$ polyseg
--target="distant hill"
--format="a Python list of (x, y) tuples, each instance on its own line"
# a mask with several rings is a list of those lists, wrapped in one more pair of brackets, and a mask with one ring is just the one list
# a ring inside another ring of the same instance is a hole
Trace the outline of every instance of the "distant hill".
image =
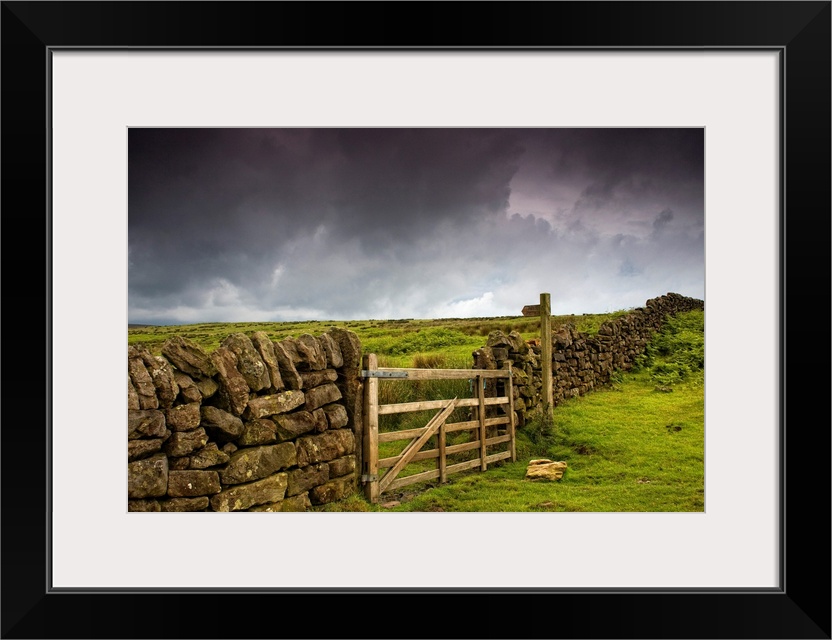
[(154, 327), (158, 325), (144, 324), (132, 324), (128, 323), (128, 329), (135, 328), (141, 328)]

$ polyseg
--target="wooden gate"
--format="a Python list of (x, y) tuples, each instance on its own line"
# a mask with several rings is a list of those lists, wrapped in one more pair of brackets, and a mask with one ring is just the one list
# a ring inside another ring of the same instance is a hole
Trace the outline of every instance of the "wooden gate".
[[(448, 475), (475, 468), (485, 471), (488, 464), (505, 459), (516, 460), (515, 429), (511, 368), (496, 370), (456, 369), (378, 368), (376, 354), (364, 355), (362, 375), (366, 380), (364, 387), (364, 467), (362, 475), (366, 497), (375, 504), (382, 493), (415, 483), (438, 479), (440, 483), (446, 482)], [(458, 398), (379, 405), (379, 383), (395, 384), (405, 380), (446, 380), (467, 379), (473, 381), (471, 398)], [(379, 433), (379, 416), (384, 415), (431, 410), (437, 409), (436, 413), (424, 427)], [(397, 476), (409, 463), (436, 457), (438, 468), (402, 477)], [(379, 459), (379, 443), (408, 440), (411, 442), (397, 455)], [(473, 420), (448, 423), (447, 419), (457, 407), (472, 407)], [(446, 445), (447, 433), (467, 431), (476, 435), (472, 441), (459, 444)], [(477, 458), (449, 465), (448, 456), (466, 451), (478, 451)], [(434, 435), (438, 436), (436, 449), (420, 450)], [(494, 384), (492, 392), (486, 397), (486, 381), (503, 381), (502, 385)], [(503, 415), (488, 418), (488, 410), (499, 407), (503, 409)], [(507, 444), (507, 450), (489, 453), (487, 449)], [(488, 436), (489, 430), (497, 435)], [(381, 476), (379, 471), (387, 469)]]

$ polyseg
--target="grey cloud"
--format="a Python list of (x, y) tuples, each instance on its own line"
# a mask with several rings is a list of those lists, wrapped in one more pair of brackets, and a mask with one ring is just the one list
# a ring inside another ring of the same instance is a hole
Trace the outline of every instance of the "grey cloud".
[(129, 132), (129, 302), (131, 322), (219, 321), (240, 313), (251, 319), (379, 317), (419, 317), (431, 311), (515, 313), (551, 281), (563, 290), (562, 300), (579, 306), (601, 304), (591, 291), (620, 291), (621, 266), (630, 264), (628, 283), (643, 282), (647, 298), (665, 291), (647, 291), (650, 285), (673, 281), (649, 278), (656, 273), (675, 274), (676, 281), (702, 281), (704, 204), (697, 135), (676, 132), (536, 129), (162, 129)]

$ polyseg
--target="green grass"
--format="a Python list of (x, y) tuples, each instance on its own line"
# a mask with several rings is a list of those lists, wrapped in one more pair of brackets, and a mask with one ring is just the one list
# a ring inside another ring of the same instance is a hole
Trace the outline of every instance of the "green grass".
[[(702, 512), (704, 508), (704, 361), (695, 357), (703, 343), (703, 313), (682, 314), (657, 335), (637, 371), (616, 375), (614, 384), (566, 401), (554, 409), (554, 428), (548, 435), (538, 417), (517, 432), (517, 463), (503, 462), (490, 466), (488, 472), (471, 471), (449, 476), (448, 484), (426, 483), (403, 488), (399, 493), (382, 494), (381, 505), (371, 505), (358, 494), (351, 500), (363, 510), (375, 511), (520, 512), (556, 511), (571, 512)], [(525, 480), (529, 459), (543, 457), (567, 462), (568, 468), (562, 480), (555, 482)], [(407, 467), (407, 474), (435, 468), (436, 460), (426, 460)], [(665, 373), (668, 367), (686, 362), (686, 375), (669, 379)], [(394, 444), (400, 449), (405, 443), (389, 443), (379, 456), (395, 455)], [(381, 506), (392, 501), (400, 502), (395, 506)]]
[[(458, 361), (465, 359), (467, 369), (472, 361), (471, 353), (484, 345), (490, 332), (500, 330), (507, 334), (516, 329), (524, 339), (539, 337), (539, 318), (520, 317), (413, 320), (377, 320), (231, 323), (209, 323), (128, 328), (128, 344), (143, 344), (158, 356), (166, 339), (173, 336), (181, 336), (193, 340), (208, 352), (215, 350), (227, 335), (240, 332), (249, 335), (256, 331), (264, 331), (273, 341), (305, 334), (319, 335), (334, 326), (353, 330), (361, 341), (365, 353), (374, 353), (388, 358), (388, 366), (410, 367), (414, 357), (436, 355)], [(579, 330), (593, 335), (604, 321), (628, 313), (620, 310), (618, 313), (552, 316), (552, 328), (570, 322)]]

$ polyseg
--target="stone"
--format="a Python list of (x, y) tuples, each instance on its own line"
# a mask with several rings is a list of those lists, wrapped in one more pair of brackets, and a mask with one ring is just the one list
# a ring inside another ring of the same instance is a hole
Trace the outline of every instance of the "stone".
[(311, 489), (309, 493), (310, 500), (313, 505), (319, 505), (341, 500), (351, 495), (355, 491), (356, 485), (355, 479), (351, 476), (345, 476), (330, 481), (324, 484)]
[(285, 388), (280, 372), (276, 354), (273, 343), (265, 332), (259, 331), (252, 334), (251, 339), (252, 343), (259, 354), (267, 369), (271, 383), (270, 392), (275, 393)]
[(307, 411), (312, 411), (322, 406), (336, 401), (342, 398), (341, 392), (334, 383), (329, 383), (324, 385), (310, 389), (305, 392), (305, 407)]
[(219, 450), (216, 443), (209, 442), (204, 448), (194, 453), (190, 458), (190, 469), (204, 469), (226, 464), (231, 459), (228, 453)]
[[(284, 340), (279, 342), (273, 342), (274, 349), (282, 379), (286, 387), (291, 390), (299, 390), (303, 388), (302, 380), (297, 370), (291, 354), (287, 349)], [(294, 348), (291, 352), (294, 353)]]
[(282, 506), (281, 511), (286, 512), (304, 512), (312, 506), (308, 493), (303, 493), (298, 495), (285, 498), (282, 502)]
[(128, 372), (128, 410), (140, 410), (139, 398)]
[(297, 411), (295, 412), (276, 416), (274, 422), (276, 426), (276, 434), (281, 441), (294, 439), (300, 435), (314, 430), (316, 425), (316, 420), (312, 413), (305, 411)]
[(219, 388), (218, 384), (212, 378), (205, 378), (194, 381), (197, 387), (202, 396), (202, 400), (207, 400), (215, 395)]
[(327, 463), (322, 463), (297, 469), (294, 469), (288, 472), (288, 483), (286, 495), (291, 496), (297, 495), (303, 493), (316, 486), (323, 484), (329, 480), (329, 467)]
[(259, 396), (251, 399), (248, 403), (245, 413), (246, 419), (254, 419), (272, 416), (289, 412), (303, 404), (305, 400), (305, 395), (302, 391), (294, 390), (290, 390), (271, 395)]
[(280, 501), (284, 498), (288, 483), (287, 472), (275, 474), (261, 480), (236, 486), (225, 490), (211, 497), (210, 502), (211, 508), (215, 511), (222, 512), (246, 510), (253, 506)]
[(238, 417), (228, 412), (216, 407), (208, 406), (202, 406), (200, 411), (201, 417), (201, 426), (209, 431), (213, 437), (223, 440), (233, 440), (240, 436), (244, 430), (244, 425), (242, 420)]
[(196, 343), (190, 339), (179, 336), (175, 336), (166, 340), (161, 349), (162, 354), (180, 371), (196, 378), (210, 378), (217, 374), (217, 370), (210, 356)]
[(356, 473), (355, 472), (357, 467), (355, 455), (349, 455), (331, 461), (328, 463), (329, 467), (329, 477), (334, 478)]
[(494, 330), (489, 333), (486, 343), (486, 347), (505, 347), (507, 348), (511, 346), (511, 341), (502, 330)]
[(148, 457), (148, 456), (161, 450), (164, 440), (160, 438), (158, 439), (148, 439), (132, 440), (128, 441), (128, 461), (133, 461)]
[(199, 403), (190, 403), (188, 404), (171, 407), (165, 410), (165, 418), (167, 427), (174, 431), (186, 431), (194, 429), (200, 425), (201, 417)]
[(299, 372), (304, 389), (308, 389), (328, 383), (337, 381), (338, 377), (337, 372), (333, 369), (326, 369), (318, 371)]
[(128, 500), (128, 512), (160, 512), (161, 510), (159, 501), (154, 499), (137, 499), (135, 500)]
[(139, 406), (141, 410), (153, 409), (157, 409), (159, 405), (156, 393), (155, 385), (141, 358), (141, 350), (132, 346), (128, 348), (128, 373), (138, 396)]
[(168, 474), (168, 466), (167, 457), (163, 454), (157, 454), (149, 458), (128, 463), (128, 498), (134, 499), (143, 498), (152, 498), (164, 496), (167, 490)]
[(200, 427), (192, 431), (174, 432), (164, 445), (164, 450), (167, 455), (173, 457), (179, 457), (186, 456), (196, 450), (205, 446), (208, 441), (208, 437), (204, 429)]
[(473, 352), (474, 364), (473, 368), (489, 370), (497, 369), (496, 361), (491, 347), (483, 347)]
[(304, 512), (312, 506), (307, 493), (303, 493), (295, 496), (287, 497), (281, 501), (259, 505), (251, 508), (247, 511), (256, 512)]
[(318, 337), (318, 341), (325, 354), (327, 367), (338, 369), (344, 366), (344, 360), (341, 352), (340, 347), (333, 337), (328, 333), (324, 333)]
[(230, 455), (231, 454), (238, 450), (238, 447), (232, 442), (228, 442), (222, 446), (221, 451), (222, 451)]
[(192, 512), (205, 511), (209, 506), (209, 499), (206, 495), (201, 497), (185, 498), (174, 498), (160, 502), (161, 512)]
[(529, 351), (529, 346), (517, 330), (512, 330), (508, 336), (509, 342), (509, 347), (510, 351), (523, 355)]
[(238, 445), (249, 446), (275, 443), (278, 441), (275, 421), (263, 418), (248, 421), (244, 423), (244, 430), (241, 436), (237, 440)]
[(337, 327), (329, 329), (328, 333), (335, 341), (341, 351), (343, 362), (343, 367), (349, 369), (357, 369), (361, 368), (362, 348), (360, 340), (354, 332), (350, 330)]
[(237, 358), (237, 369), (243, 377), (251, 391), (255, 392), (271, 388), (271, 382), (267, 368), (260, 355), (250, 339), (244, 333), (235, 333), (226, 337), (221, 344), (221, 347), (225, 347), (234, 353)]
[(573, 345), (573, 340), (572, 334), (568, 326), (561, 326), (552, 334), (552, 343), (553, 349), (565, 349)]
[(218, 472), (214, 471), (195, 470), (177, 471), (171, 470), (168, 474), (168, 481), (167, 494), (172, 497), (192, 497), (213, 495), (221, 491)]
[(343, 405), (337, 404), (329, 404), (322, 407), (326, 415), (329, 429), (338, 429), (347, 426), (349, 422), (346, 409)]
[(554, 461), (547, 459), (534, 459), (529, 461), (526, 474), (526, 479), (537, 479), (555, 481), (561, 479), (567, 467), (567, 463), (562, 461)]
[(175, 381), (173, 369), (170, 364), (165, 358), (152, 355), (149, 351), (142, 354), (142, 360), (153, 381), (160, 407), (166, 408), (171, 406), (179, 393), (178, 385)]
[(184, 456), (182, 457), (169, 457), (168, 460), (169, 470), (186, 470), (190, 468), (190, 456)]
[(198, 387), (192, 378), (188, 375), (178, 371), (174, 371), (174, 377), (179, 389), (179, 397), (185, 404), (196, 403), (200, 403), (203, 399)]
[(296, 449), (293, 443), (288, 442), (275, 445), (242, 448), (232, 454), (229, 463), (219, 474), (223, 485), (239, 484), (266, 477), (282, 469), (296, 465), (297, 460)]
[(320, 462), (327, 462), (355, 452), (355, 437), (350, 429), (341, 429), (334, 431), (327, 431), (318, 435), (300, 437), (296, 442), (297, 450), (297, 464), (301, 467)]
[(507, 360), (509, 351), (507, 347), (492, 347), (492, 354), (494, 358), (498, 363)]
[(160, 437), (164, 435), (166, 430), (165, 416), (161, 411), (154, 409), (146, 410), (128, 411), (128, 439), (136, 439), (144, 437)]
[(329, 426), (325, 411), (321, 407), (311, 412), (311, 414), (315, 422), (314, 431), (318, 433), (321, 433), (327, 430)]
[(238, 416), (242, 414), (248, 403), (250, 395), (249, 385), (237, 368), (237, 357), (234, 352), (225, 347), (220, 346), (211, 354), (211, 358), (218, 371), (217, 376), (220, 396), (229, 411)]
[(326, 355), (319, 342), (313, 335), (307, 333), (299, 336), (295, 341), (296, 348), (301, 360), (299, 364), (301, 368), (309, 370), (321, 370), (327, 368), (327, 362)]

